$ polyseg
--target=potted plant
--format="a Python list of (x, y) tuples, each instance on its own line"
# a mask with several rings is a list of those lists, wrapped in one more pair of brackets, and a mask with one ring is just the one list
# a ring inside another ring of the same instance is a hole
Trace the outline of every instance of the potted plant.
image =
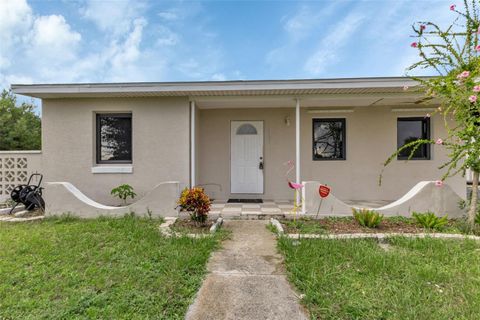
[(211, 202), (210, 198), (206, 195), (203, 188), (195, 187), (190, 189), (186, 188), (182, 191), (181, 195), (178, 201), (179, 206), (182, 211), (186, 211), (190, 214), (190, 219), (197, 224), (203, 224), (206, 222), (211, 206)]

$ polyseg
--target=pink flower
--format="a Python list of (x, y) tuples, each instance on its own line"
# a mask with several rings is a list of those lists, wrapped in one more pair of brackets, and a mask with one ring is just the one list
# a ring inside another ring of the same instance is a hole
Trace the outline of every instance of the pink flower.
[(464, 79), (469, 77), (470, 76), (470, 72), (468, 71), (463, 71), (463, 72), (458, 75), (457, 74), (457, 79)]
[(428, 112), (425, 116), (425, 118), (430, 118), (431, 116), (430, 112), (429, 114)]
[(422, 31), (426, 29), (426, 26), (424, 25), (420, 25), (420, 30), (422, 30)]
[(480, 85), (476, 85), (475, 87), (474, 85), (473, 92), (480, 92)]
[(442, 187), (444, 183), (443, 182), (442, 180), (436, 180), (435, 182), (435, 186), (440, 187)]
[(480, 45), (477, 45), (475, 48), (476, 51), (480, 51)]
[(454, 5), (453, 3), (450, 7), (450, 8), (451, 11), (455, 11), (456, 7), (455, 3)]
[(442, 145), (443, 144), (443, 140), (440, 138), (438, 138), (435, 143), (435, 144), (440, 145)]
[(413, 42), (413, 44), (412, 42), (410, 46), (413, 48), (417, 48), (418, 47), (418, 43), (417, 42)]
[(476, 95), (472, 95), (469, 97), (469, 101), (472, 103), (476, 103), (477, 101), (477, 97)]

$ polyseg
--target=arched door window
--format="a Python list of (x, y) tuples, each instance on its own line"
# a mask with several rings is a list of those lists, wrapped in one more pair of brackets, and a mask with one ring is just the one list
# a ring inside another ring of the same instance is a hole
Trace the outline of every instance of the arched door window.
[(257, 135), (257, 129), (252, 125), (247, 123), (242, 125), (236, 130), (236, 134), (239, 135)]

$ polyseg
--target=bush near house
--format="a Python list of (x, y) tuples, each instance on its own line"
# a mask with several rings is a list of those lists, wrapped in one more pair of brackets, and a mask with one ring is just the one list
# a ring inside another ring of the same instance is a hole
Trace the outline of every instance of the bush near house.
[(200, 286), (206, 270), (206, 263), (210, 254), (219, 244), (220, 236), (197, 239), (182, 237), (165, 238), (157, 231), (161, 220), (128, 216), (121, 218), (105, 218), (82, 220), (69, 217), (47, 219), (41, 222), (23, 223), (0, 223), (0, 319), (183, 319), (187, 309)]
[(371, 228), (377, 228), (380, 224), (383, 219), (384, 216), (373, 210), (367, 209), (357, 209), (353, 208), (352, 211), (353, 211), (353, 215), (355, 219), (361, 226)]
[(189, 212), (191, 220), (202, 224), (206, 222), (211, 206), (211, 202), (210, 198), (206, 195), (203, 188), (195, 187), (190, 189), (186, 188), (182, 191), (178, 204), (182, 211), (186, 211)]
[(435, 215), (435, 213), (429, 211), (424, 213), (413, 212), (412, 215), (420, 226), (427, 229), (441, 230), (447, 225), (448, 221), (448, 216), (446, 215), (442, 217), (439, 217)]

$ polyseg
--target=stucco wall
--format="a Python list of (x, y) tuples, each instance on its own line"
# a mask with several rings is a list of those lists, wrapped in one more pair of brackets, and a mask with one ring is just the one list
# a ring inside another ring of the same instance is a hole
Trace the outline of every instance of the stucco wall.
[[(204, 187), (215, 199), (227, 199), (231, 197), (230, 192), (230, 121), (235, 120), (264, 120), (264, 194), (263, 199), (287, 199), (291, 197), (291, 190), (286, 186), (285, 174), (286, 168), (282, 163), (295, 158), (295, 118), (294, 109), (284, 108), (280, 109), (200, 109), (198, 114), (200, 126), (199, 131), (199, 157), (198, 162), (199, 184), (208, 184)], [(288, 115), (290, 119), (290, 126), (286, 126), (285, 119)], [(243, 198), (249, 195), (242, 195)]]
[[(402, 196), (418, 182), (424, 180), (435, 180), (441, 178), (441, 172), (437, 169), (447, 158), (442, 146), (431, 146), (431, 160), (419, 160), (407, 162), (396, 160), (385, 170), (382, 186), (378, 186), (378, 177), (385, 159), (396, 150), (397, 136), (397, 117), (424, 116), (424, 112), (392, 112), (392, 107), (380, 106), (376, 107), (356, 107), (353, 113), (308, 114), (306, 109), (301, 109), (301, 175), (303, 181), (316, 180), (331, 186), (335, 195), (342, 200), (395, 200)], [(265, 190), (264, 199), (284, 199), (293, 198), (293, 193), (286, 185), (284, 176), (285, 168), (282, 164), (286, 161), (295, 159), (295, 114), (293, 108), (270, 108), (266, 109), (211, 109), (199, 110), (199, 118), (200, 122), (198, 171), (200, 184), (220, 184), (222, 189), (210, 185), (205, 188), (217, 199), (226, 199), (233, 196), (230, 193), (230, 120), (264, 120), (265, 130), (264, 156), (265, 160)], [(331, 161), (312, 161), (312, 118), (346, 118), (346, 152), (347, 160)], [(434, 116), (431, 120), (431, 138), (446, 136), (441, 116)], [(458, 176), (447, 181), (460, 196), (465, 197), (465, 179)], [(285, 124), (285, 116), (290, 118), (290, 127)]]
[[(87, 99), (43, 99), (42, 113), (43, 167), (46, 180), (51, 182), (62, 181), (70, 182), (89, 197), (103, 204), (119, 204), (110, 195), (110, 190), (120, 184), (127, 183), (133, 186), (139, 198), (160, 182), (174, 180), (180, 182), (181, 187), (189, 184), (189, 107), (187, 98), (89, 98)], [(91, 169), (95, 165), (95, 113), (101, 112), (132, 112), (133, 146), (133, 173), (93, 174)]]

